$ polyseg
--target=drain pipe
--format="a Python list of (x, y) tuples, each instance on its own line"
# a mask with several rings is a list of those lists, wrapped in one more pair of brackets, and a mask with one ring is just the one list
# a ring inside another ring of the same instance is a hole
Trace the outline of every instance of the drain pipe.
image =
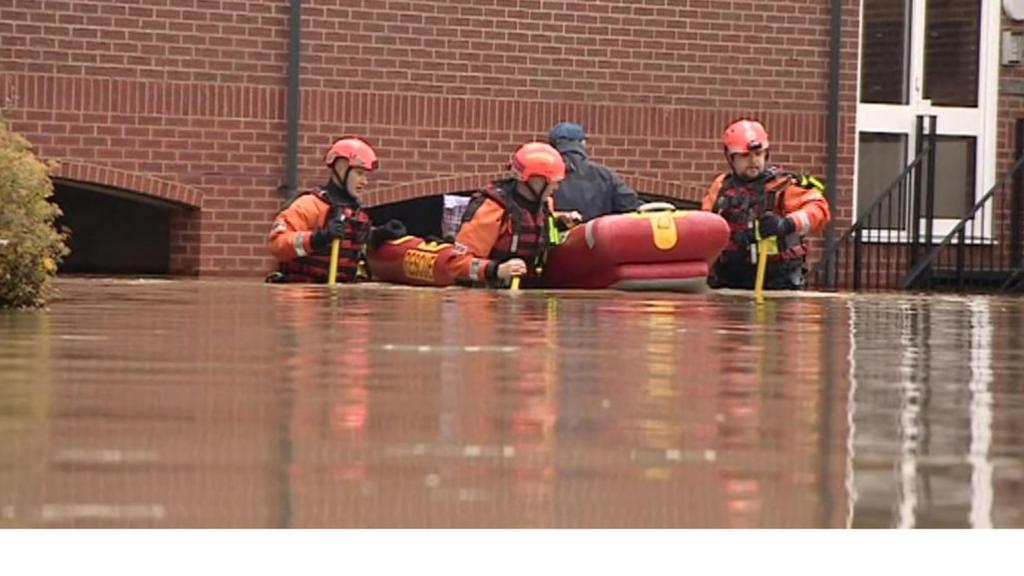
[(302, 4), (301, 0), (290, 0), (289, 69), (287, 91), (287, 135), (286, 168), (286, 197), (290, 199), (297, 195), (298, 183), (298, 143), (300, 111), (301, 24)]
[[(840, 68), (841, 62), (842, 0), (831, 0), (830, 21), (830, 47), (827, 115), (826, 124), (826, 155), (827, 159), (826, 174), (827, 189), (826, 196), (833, 213), (836, 213), (837, 193), (836, 179), (837, 175), (839, 127)], [(828, 289), (834, 289), (836, 284), (836, 265), (835, 258), (829, 258), (826, 264), (826, 281)], [(825, 233), (826, 254), (836, 242), (836, 230), (834, 217), (827, 225)]]

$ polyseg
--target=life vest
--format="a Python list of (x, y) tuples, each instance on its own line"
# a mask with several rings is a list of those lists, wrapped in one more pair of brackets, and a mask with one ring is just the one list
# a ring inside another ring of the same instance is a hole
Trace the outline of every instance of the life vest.
[[(345, 232), (341, 239), (338, 261), (337, 282), (354, 282), (359, 275), (360, 266), (370, 230), (370, 216), (358, 206), (348, 205), (334, 205), (328, 209), (326, 222), (343, 215), (345, 219)], [(281, 264), (281, 272), (284, 276), (283, 282), (302, 282), (323, 283), (328, 281), (331, 251), (331, 244), (322, 249)], [(318, 189), (306, 192), (302, 194), (315, 194), (317, 198), (325, 203), (331, 204), (325, 191)]]
[[(805, 181), (816, 187), (816, 178), (789, 173), (781, 173), (769, 168), (759, 179), (747, 182), (735, 178), (733, 174), (725, 174), (718, 177), (720, 185), (713, 211), (724, 218), (730, 227), (730, 240), (717, 261), (708, 283), (716, 287), (752, 288), (755, 280), (759, 245), (754, 236), (754, 225), (768, 210), (784, 217), (782, 195), (791, 185), (802, 185)], [(806, 240), (796, 232), (781, 238), (769, 238), (765, 287), (773, 289), (790, 289), (803, 287), (806, 282), (804, 270), (807, 252)], [(746, 247), (742, 247), (735, 242), (744, 235), (750, 240)]]
[(477, 210), (486, 199), (491, 199), (504, 208), (505, 213), (500, 233), (490, 253), (487, 257), (499, 263), (515, 258), (521, 258), (527, 265), (528, 271), (523, 281), (528, 284), (542, 275), (548, 247), (553, 243), (549, 236), (553, 231), (549, 206), (546, 202), (536, 211), (531, 211), (520, 204), (525, 201), (517, 198), (516, 189), (517, 181), (512, 178), (491, 183), (485, 190), (474, 197), (469, 204), (463, 217), (463, 222), (471, 221)]

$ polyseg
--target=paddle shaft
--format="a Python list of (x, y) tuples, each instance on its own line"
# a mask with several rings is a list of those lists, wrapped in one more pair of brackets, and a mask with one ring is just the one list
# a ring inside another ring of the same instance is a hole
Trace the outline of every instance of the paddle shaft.
[(755, 283), (755, 297), (757, 301), (764, 301), (763, 291), (764, 282), (766, 271), (768, 254), (770, 239), (765, 237), (758, 242), (758, 259)]
[(340, 250), (340, 238), (335, 238), (332, 242), (330, 262), (329, 264), (328, 285), (333, 287), (336, 283), (337, 272), (338, 266), (338, 261)]

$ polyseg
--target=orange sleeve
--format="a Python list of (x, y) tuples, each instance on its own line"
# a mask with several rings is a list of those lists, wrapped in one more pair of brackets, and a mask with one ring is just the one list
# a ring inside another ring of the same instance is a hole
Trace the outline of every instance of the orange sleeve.
[(328, 211), (326, 204), (318, 200), (315, 196), (308, 194), (301, 197), (279, 213), (268, 236), (267, 243), (270, 253), (280, 262), (287, 262), (312, 252), (312, 233), (322, 225)]
[(500, 234), (504, 213), (503, 207), (495, 201), (487, 199), (480, 206), (469, 221), (463, 223), (457, 235), (454, 248), (456, 256), (448, 261), (448, 269), (454, 278), (473, 281), (484, 281), (489, 266), (498, 264), (488, 258)]
[(802, 236), (812, 233), (819, 233), (831, 219), (830, 207), (827, 200), (819, 190), (814, 188), (809, 189), (791, 183), (785, 190), (782, 196), (782, 211), (784, 215), (793, 220), (796, 225), (796, 232)]
[(719, 174), (712, 182), (702, 201), (701, 209), (704, 211), (713, 211), (723, 182), (727, 174)]

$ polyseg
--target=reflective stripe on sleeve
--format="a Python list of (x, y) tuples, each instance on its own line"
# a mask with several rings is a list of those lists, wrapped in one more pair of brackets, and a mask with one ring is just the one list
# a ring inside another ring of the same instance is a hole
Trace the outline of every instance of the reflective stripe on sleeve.
[(810, 217), (804, 212), (798, 211), (788, 215), (793, 220), (796, 225), (796, 232), (802, 236), (807, 234), (811, 228)]
[(307, 252), (304, 247), (304, 242), (305, 234), (301, 232), (295, 234), (293, 241), (293, 246), (297, 256), (299, 257), (303, 257), (307, 255)]

